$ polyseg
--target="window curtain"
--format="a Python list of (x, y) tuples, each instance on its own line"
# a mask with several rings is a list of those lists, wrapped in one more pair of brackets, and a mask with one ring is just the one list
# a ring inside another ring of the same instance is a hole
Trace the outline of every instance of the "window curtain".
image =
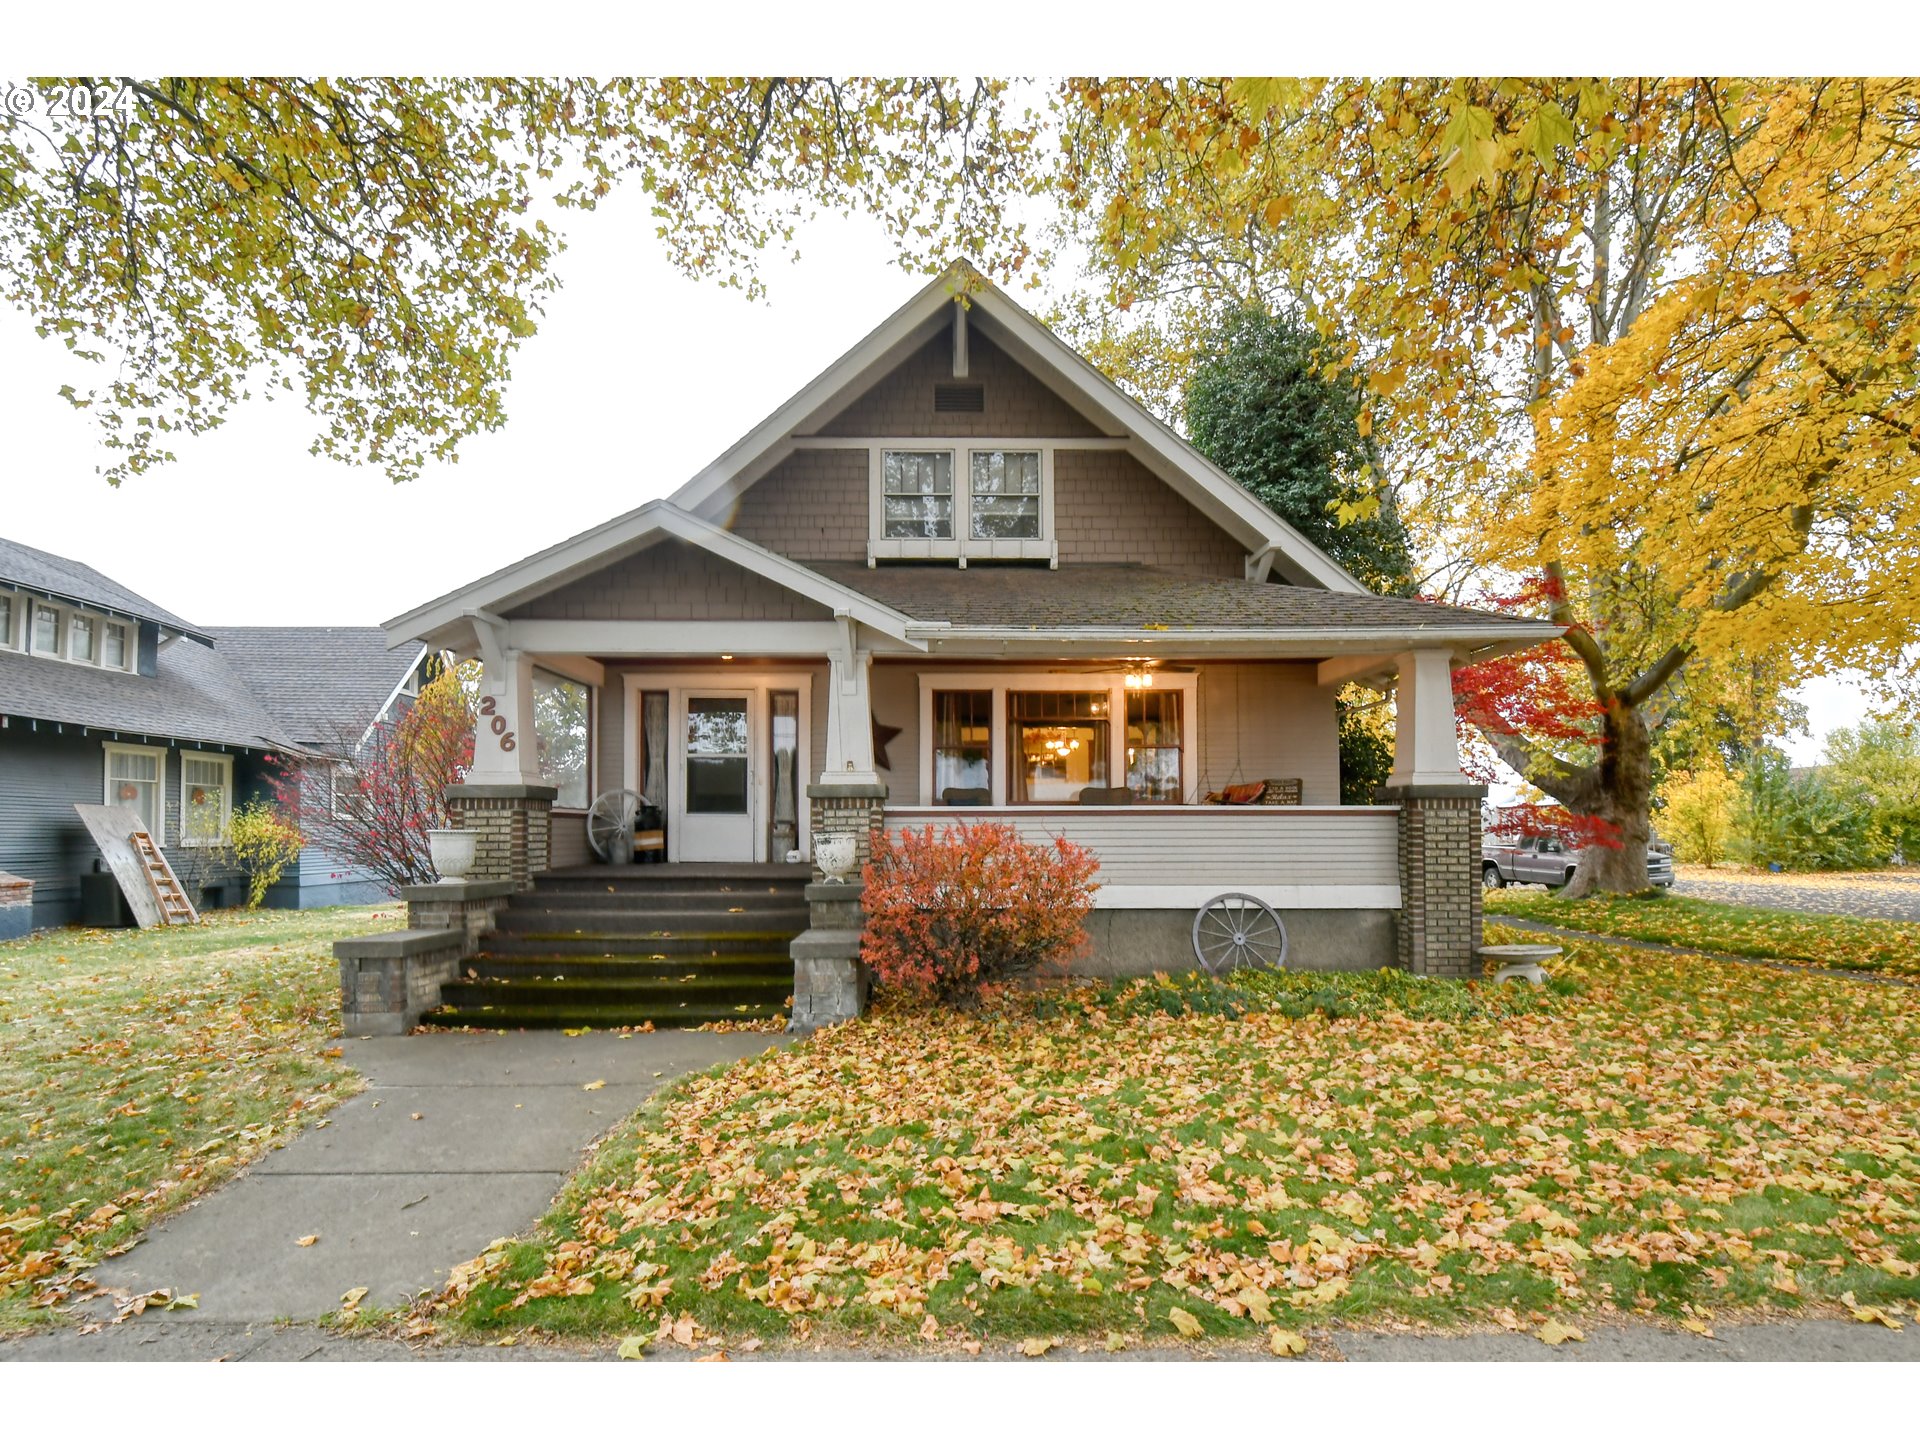
[(642, 720), (645, 767), (643, 793), (647, 802), (664, 810), (667, 804), (668, 786), (668, 695), (664, 692), (644, 692), (642, 700)]

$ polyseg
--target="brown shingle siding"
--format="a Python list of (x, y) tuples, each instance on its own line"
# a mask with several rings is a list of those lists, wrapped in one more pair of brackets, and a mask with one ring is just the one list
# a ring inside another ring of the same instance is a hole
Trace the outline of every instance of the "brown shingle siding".
[(1060, 449), (1054, 458), (1055, 514), (1060, 564), (1137, 562), (1189, 574), (1235, 579), (1243, 579), (1246, 550), (1130, 455), (1120, 451), (1077, 451)]
[(812, 620), (832, 618), (829, 609), (685, 542), (667, 539), (506, 612), (509, 618), (612, 620), (645, 619)]
[(746, 491), (737, 505), (729, 527), (743, 538), (802, 562), (839, 560), (864, 561), (867, 552), (868, 457), (864, 450), (796, 451)]
[(826, 436), (962, 436), (1056, 438), (1094, 436), (1103, 433), (975, 329), (969, 343), (968, 382), (982, 384), (984, 404), (979, 412), (937, 412), (934, 407), (935, 383), (953, 383), (951, 340), (943, 330), (815, 432)]

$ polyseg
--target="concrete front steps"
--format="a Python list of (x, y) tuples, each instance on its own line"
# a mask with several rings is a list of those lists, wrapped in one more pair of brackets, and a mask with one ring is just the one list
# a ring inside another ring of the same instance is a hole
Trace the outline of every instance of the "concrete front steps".
[(422, 1017), (422, 1026), (504, 1029), (609, 1028), (650, 1024), (657, 1029), (688, 1027), (713, 1021), (786, 1017), (793, 986), (792, 940), (808, 927), (807, 867), (776, 865), (650, 865), (625, 868), (593, 867), (540, 874), (531, 891), (513, 897), (458, 978), (442, 987), (442, 1005)]

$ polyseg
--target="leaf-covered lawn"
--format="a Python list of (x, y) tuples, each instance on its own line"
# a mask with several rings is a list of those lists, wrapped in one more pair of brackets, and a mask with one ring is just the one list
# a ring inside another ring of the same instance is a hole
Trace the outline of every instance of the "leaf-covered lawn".
[(1904, 977), (1920, 977), (1920, 924), (1850, 916), (1803, 914), (1727, 904), (1664, 894), (1562, 900), (1543, 890), (1528, 888), (1485, 892), (1487, 914), (1515, 916), (1606, 935), (1690, 946), (1717, 953), (1775, 959), (1825, 968), (1841, 968)]
[(155, 1218), (207, 1190), (354, 1087), (354, 1078), (337, 1062), (338, 972), (329, 947), (336, 937), (382, 928), (374, 908), (215, 914), (199, 927), (149, 931), (59, 930), (0, 945), (0, 1297), (0, 1332), (48, 1317), (47, 1302), (69, 1292), (89, 1264), (132, 1239)]
[(842, 1338), (1042, 1347), (1051, 1336), (1100, 1336), (1112, 1347), (1184, 1336), (1238, 1337), (1288, 1350), (1301, 1326), (1336, 1318), (1541, 1325), (1558, 1311), (1661, 1312), (1698, 1328), (1723, 1309), (1837, 1300), (1896, 1319), (1920, 1297), (1919, 993), (1830, 977), (1573, 945), (1551, 989), (1464, 987), (1397, 975), (1280, 977), (1222, 992), (1206, 981), (1152, 982), (1024, 997), (969, 1017), (889, 1011), (678, 1086), (605, 1145), (532, 1240), (498, 1246), (461, 1271), (440, 1304), (451, 1332), (529, 1328), (588, 1336)]

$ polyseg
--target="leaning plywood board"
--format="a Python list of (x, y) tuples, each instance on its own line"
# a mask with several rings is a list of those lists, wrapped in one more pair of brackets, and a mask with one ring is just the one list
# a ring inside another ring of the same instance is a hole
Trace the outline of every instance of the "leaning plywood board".
[(76, 804), (75, 808), (114, 875), (140, 927), (148, 928), (167, 924), (142, 859), (127, 838), (134, 832), (145, 828), (141, 817), (129, 807), (100, 805)]

